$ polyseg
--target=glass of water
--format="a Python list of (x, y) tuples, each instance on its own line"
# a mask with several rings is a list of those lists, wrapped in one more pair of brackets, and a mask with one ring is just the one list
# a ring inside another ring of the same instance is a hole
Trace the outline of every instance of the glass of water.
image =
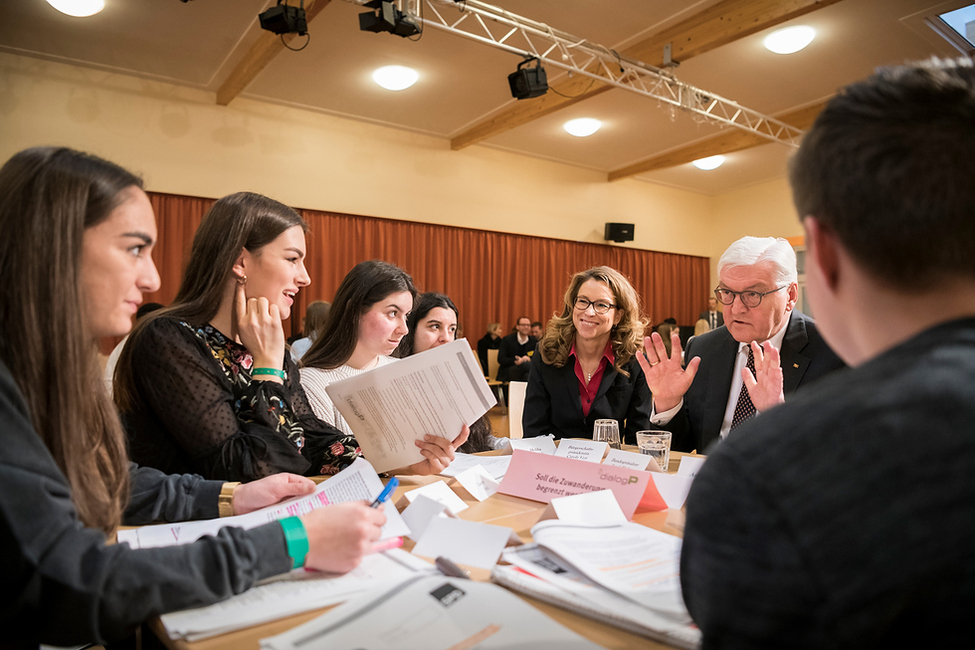
[(621, 442), (617, 420), (612, 419), (597, 419), (594, 424), (593, 441), (603, 441), (608, 443), (609, 447), (617, 450), (621, 449)]
[(636, 433), (637, 443), (641, 453), (649, 455), (653, 457), (660, 469), (665, 472), (668, 470), (672, 436), (672, 432), (651, 430), (653, 431), (641, 431)]

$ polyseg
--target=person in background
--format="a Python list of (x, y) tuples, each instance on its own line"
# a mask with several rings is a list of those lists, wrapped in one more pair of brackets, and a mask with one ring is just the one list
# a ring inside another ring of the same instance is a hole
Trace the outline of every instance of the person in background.
[[(113, 393), (114, 372), (120, 355), (128, 339), (127, 334), (113, 349), (107, 358), (103, 374), (107, 389), (110, 397)], [(141, 321), (145, 316), (163, 308), (164, 305), (154, 302), (150, 302), (141, 305), (137, 310), (135, 318), (137, 323)]]
[(708, 326), (708, 331), (716, 329), (724, 325), (724, 317), (722, 312), (717, 309), (717, 299), (713, 296), (708, 297), (708, 309), (700, 313), (699, 318), (700, 320), (704, 320)]
[(499, 362), (498, 381), (527, 381), (530, 358), (538, 341), (530, 335), (531, 321), (526, 317), (520, 317), (516, 324), (516, 331), (502, 338), (499, 348)]
[[(459, 312), (450, 298), (443, 294), (430, 292), (419, 295), (407, 319), (408, 332), (400, 341), (392, 356), (399, 358), (404, 358), (454, 341)], [(470, 434), (467, 441), (456, 450), (464, 453), (474, 453), (507, 447), (506, 439), (494, 436), (490, 421), (486, 414), (470, 426)]]
[(530, 332), (531, 336), (537, 341), (541, 340), (544, 330), (543, 324), (539, 321), (531, 322), (531, 327)]
[(684, 599), (703, 636), (702, 648), (847, 649), (895, 647), (971, 648), (975, 643), (971, 617), (975, 607), (975, 301), (975, 156), (975, 68), (970, 58), (887, 68), (838, 92), (818, 116), (788, 167), (795, 207), (805, 229), (807, 295), (824, 338), (851, 367), (825, 378), (750, 423), (716, 448), (695, 479), (687, 502), (680, 574)]
[[(320, 335), (302, 359), (301, 382), (316, 415), (352, 437), (353, 431), (329, 397), (325, 389), (330, 384), (397, 361), (391, 355), (408, 331), (407, 318), (412, 309), (416, 290), (409, 274), (394, 265), (378, 260), (359, 262), (346, 276), (335, 293), (333, 304)], [(425, 457), (423, 461), (395, 473), (438, 474), (453, 458), (453, 451), (467, 441), (467, 426), (453, 441), (430, 434), (416, 443)]]
[[(502, 336), (502, 332), (500, 323), (488, 323), (486, 333), (477, 343), (478, 357), (482, 367), (485, 376), (489, 376), (489, 369), (488, 350), (493, 349), (499, 349)], [(494, 377), (489, 377), (489, 379), (497, 379)]]
[(536, 353), (532, 358), (523, 415), (524, 437), (532, 437), (552, 433), (557, 438), (592, 438), (595, 419), (617, 419), (623, 443), (635, 444), (635, 432), (649, 429), (650, 395), (643, 373), (636, 359), (647, 323), (641, 313), (639, 297), (627, 279), (617, 271), (601, 265), (575, 274), (566, 291), (562, 311), (551, 320)]
[[(133, 550), (126, 544), (108, 544), (120, 524), (134, 525), (242, 514), (315, 490), (313, 481), (287, 473), (237, 486), (192, 475), (166, 475), (128, 462), (123, 429), (102, 381), (96, 355), (98, 338), (126, 335), (143, 294), (158, 290), (160, 280), (150, 256), (157, 234), (153, 211), (139, 179), (115, 164), (70, 149), (53, 147), (22, 150), (0, 168), (0, 277), (18, 280), (0, 283), (0, 537), (0, 571), (4, 581), (0, 619), (4, 647), (26, 647), (126, 643), (140, 623), (167, 612), (211, 604), (247, 590), (257, 582), (300, 566), (341, 573), (353, 569), (380, 535), (385, 515), (363, 503), (345, 503), (247, 530), (230, 528), (181, 546)], [(299, 537), (307, 538), (303, 553)]]
[(705, 452), (714, 443), (722, 439), (748, 419), (780, 403), (800, 389), (844, 365), (823, 340), (813, 320), (795, 309), (798, 293), (796, 258), (793, 248), (785, 239), (744, 237), (731, 244), (718, 261), (719, 283), (715, 290), (716, 299), (725, 305), (725, 326), (695, 337), (683, 357), (678, 332), (671, 332), (672, 352), (667, 353), (661, 336), (655, 332), (645, 343), (646, 356), (638, 355), (653, 397), (652, 424), (672, 432), (674, 450)]
[(136, 326), (119, 360), (114, 394), (127, 430), (131, 457), (138, 463), (171, 473), (194, 472), (213, 479), (246, 481), (284, 471), (308, 475), (335, 474), (361, 455), (354, 439), (315, 417), (298, 380), (297, 367), (286, 352), (282, 320), (289, 317), (295, 294), (311, 282), (304, 267), (306, 222), (292, 209), (266, 196), (241, 191), (218, 200), (209, 210), (196, 233), (178, 293), (169, 307), (152, 313)]
[(323, 326), (328, 313), (331, 307), (331, 303), (324, 301), (314, 301), (307, 306), (303, 324), (303, 329), (305, 336), (295, 341), (291, 347), (291, 355), (295, 362), (298, 362), (311, 346)]

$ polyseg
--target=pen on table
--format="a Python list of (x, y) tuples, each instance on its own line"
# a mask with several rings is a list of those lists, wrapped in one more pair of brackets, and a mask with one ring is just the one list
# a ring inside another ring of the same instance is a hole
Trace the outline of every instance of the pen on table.
[(443, 556), (440, 556), (435, 559), (435, 564), (442, 574), (451, 577), (466, 579), (470, 579), (470, 574), (449, 559)]
[(399, 478), (393, 477), (389, 479), (387, 484), (381, 492), (371, 504), (370, 507), (375, 508), (388, 499), (399, 484)]

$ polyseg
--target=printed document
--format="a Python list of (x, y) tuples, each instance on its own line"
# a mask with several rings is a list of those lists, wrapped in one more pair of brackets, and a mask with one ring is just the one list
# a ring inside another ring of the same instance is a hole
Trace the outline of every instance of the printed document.
[(481, 372), (476, 359), (466, 339), (461, 339), (329, 385), (326, 390), (335, 405), (349, 424), (365, 456), (379, 472), (405, 467), (425, 459), (413, 441), (423, 439), (425, 434), (433, 434), (452, 440), (459, 434), (464, 424), (471, 425), (497, 402)]
[[(119, 531), (117, 541), (127, 543), (133, 548), (146, 548), (190, 543), (206, 535), (216, 535), (222, 527), (231, 526), (248, 529), (291, 516), (301, 516), (315, 509), (338, 503), (359, 500), (371, 500), (377, 497), (383, 488), (382, 482), (369, 462), (359, 457), (350, 466), (318, 485), (315, 491), (310, 495), (289, 500), (248, 514), (216, 519), (147, 526)], [(388, 503), (383, 510), (388, 520), (382, 530), (381, 540), (409, 534), (409, 529), (393, 505)]]
[(535, 650), (596, 650), (598, 646), (552, 620), (515, 595), (496, 585), (440, 576), (421, 575), (407, 580), (391, 589), (379, 589), (360, 595), (314, 620), (278, 636), (261, 640), (261, 650), (350, 650), (368, 648), (421, 648), (425, 650), (531, 648)]
[(419, 572), (436, 572), (432, 565), (398, 548), (385, 552), (365, 556), (360, 566), (348, 573), (341, 575), (298, 569), (260, 583), (248, 591), (210, 606), (164, 614), (160, 618), (170, 637), (193, 641), (244, 628), (342, 602), (357, 594), (387, 583), (393, 583)]

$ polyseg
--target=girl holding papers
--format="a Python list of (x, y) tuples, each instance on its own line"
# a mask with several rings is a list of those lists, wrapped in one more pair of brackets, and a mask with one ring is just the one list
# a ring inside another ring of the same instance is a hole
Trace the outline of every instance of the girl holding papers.
[[(336, 292), (331, 309), (319, 336), (301, 360), (301, 382), (316, 416), (351, 436), (353, 431), (325, 391), (329, 384), (396, 361), (391, 355), (409, 331), (407, 319), (413, 308), (417, 292), (409, 274), (394, 265), (376, 260), (359, 262), (346, 276)], [(439, 436), (427, 435), (425, 440), (416, 442), (426, 460), (394, 472), (425, 474), (438, 473), (453, 460), (453, 452), (467, 441), (469, 430), (465, 427), (452, 442)]]
[(532, 359), (523, 416), (524, 436), (529, 437), (552, 433), (557, 437), (592, 438), (595, 419), (616, 419), (625, 442), (635, 445), (635, 432), (648, 429), (651, 403), (644, 376), (635, 356), (641, 348), (645, 322), (641, 314), (639, 297), (627, 279), (611, 267), (601, 266), (577, 273), (572, 279), (566, 292), (561, 313), (551, 319)]
[[(444, 294), (431, 292), (422, 294), (417, 298), (412, 309), (407, 318), (408, 333), (403, 337), (392, 355), (397, 358), (405, 358), (417, 353), (455, 341), (459, 312), (450, 298)], [(471, 425), (469, 440), (457, 449), (463, 453), (473, 453), (506, 448), (507, 440), (493, 435), (490, 422), (485, 414)]]
[(211, 207), (197, 230), (177, 295), (169, 307), (155, 312), (137, 325), (123, 350), (117, 369), (114, 395), (128, 432), (130, 455), (135, 462), (171, 473), (193, 472), (214, 479), (245, 481), (284, 471), (308, 475), (335, 474), (359, 456), (356, 440), (316, 418), (299, 384), (296, 364), (286, 352), (282, 319), (289, 317), (296, 292), (311, 283), (304, 266), (306, 222), (294, 210), (268, 197), (242, 191), (222, 198)]
[(127, 544), (106, 544), (118, 526), (246, 513), (314, 490), (313, 481), (287, 473), (238, 486), (191, 475), (168, 475), (132, 464), (128, 458), (121, 424), (106, 389), (97, 360), (97, 339), (125, 335), (144, 294), (158, 290), (160, 281), (150, 255), (156, 236), (155, 216), (139, 179), (112, 163), (65, 148), (36, 148), (18, 153), (0, 168), (0, 357), (0, 551), (5, 594), (0, 614), (5, 646), (102, 644), (122, 639), (147, 618), (169, 611), (213, 603), (250, 588), (256, 581), (302, 566), (337, 572), (352, 570), (380, 536), (385, 515), (363, 502), (342, 504), (248, 530), (231, 527), (187, 545), (133, 551)]

